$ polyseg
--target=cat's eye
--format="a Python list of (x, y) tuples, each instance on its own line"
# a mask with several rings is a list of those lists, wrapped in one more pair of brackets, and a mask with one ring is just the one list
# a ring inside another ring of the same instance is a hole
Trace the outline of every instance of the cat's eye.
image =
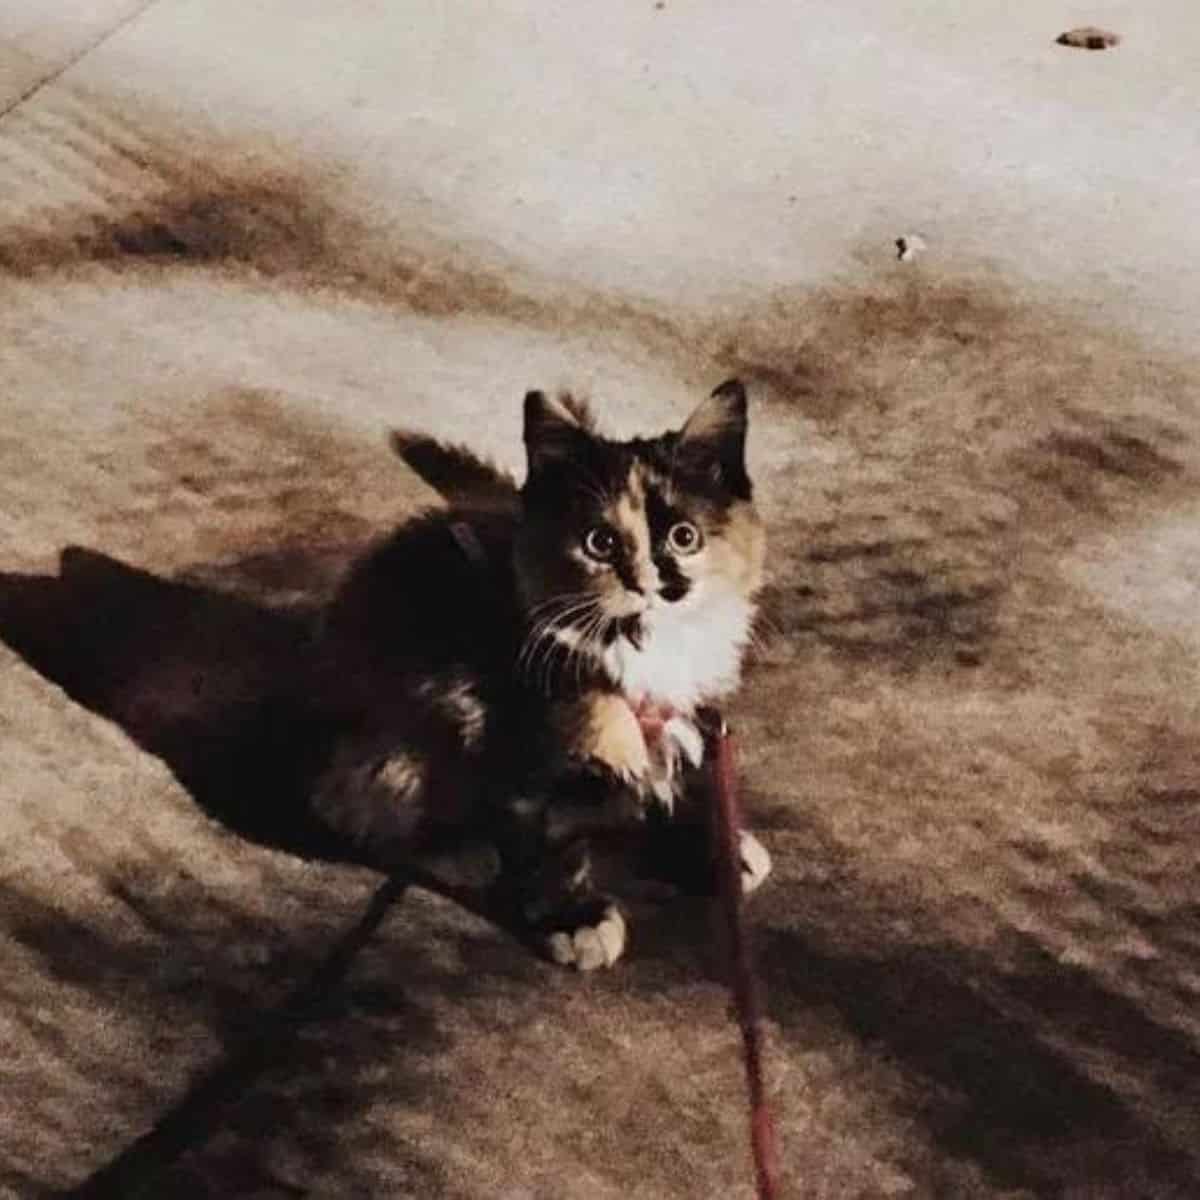
[(702, 536), (699, 529), (692, 522), (682, 521), (673, 525), (668, 532), (667, 537), (668, 544), (673, 551), (679, 554), (686, 555), (696, 553), (702, 546)]
[(588, 530), (583, 539), (583, 547), (586, 554), (597, 561), (605, 562), (610, 560), (616, 553), (618, 541), (615, 531), (607, 525), (598, 525)]

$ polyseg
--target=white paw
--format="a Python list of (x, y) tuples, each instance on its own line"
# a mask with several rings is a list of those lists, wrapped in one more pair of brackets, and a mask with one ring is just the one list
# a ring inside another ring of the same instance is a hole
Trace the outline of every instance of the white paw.
[(772, 864), (770, 856), (764, 845), (753, 834), (743, 831), (740, 833), (739, 854), (743, 895), (748, 895), (757, 889), (765, 880), (771, 870)]
[(595, 926), (580, 927), (571, 933), (560, 931), (551, 934), (546, 941), (547, 950), (552, 960), (561, 965), (571, 965), (582, 971), (588, 971), (603, 967), (610, 967), (621, 957), (626, 945), (626, 926), (623, 914), (614, 906), (609, 906)]

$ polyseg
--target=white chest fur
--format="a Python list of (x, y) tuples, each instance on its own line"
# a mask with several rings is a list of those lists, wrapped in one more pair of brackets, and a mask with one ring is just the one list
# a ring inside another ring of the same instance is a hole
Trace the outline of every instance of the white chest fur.
[(627, 696), (634, 701), (646, 697), (689, 714), (704, 700), (714, 699), (733, 690), (738, 682), (742, 652), (748, 638), (752, 613), (749, 603), (736, 597), (717, 598), (696, 609), (664, 609), (647, 614), (642, 647), (637, 647), (622, 636), (604, 651), (604, 667)]

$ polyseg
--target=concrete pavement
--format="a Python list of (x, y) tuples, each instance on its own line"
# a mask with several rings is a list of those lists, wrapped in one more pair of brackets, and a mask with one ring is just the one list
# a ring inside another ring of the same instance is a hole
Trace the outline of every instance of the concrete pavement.
[[(770, 1001), (773, 1081), (790, 1196), (1187, 1197), (1197, 1188), (1197, 761), (1195, 497), (1197, 417), (1195, 79), (1200, 33), (1185, 3), (972, 6), (635, 4), (584, 7), (259, 3), (10, 4), (0, 14), (0, 448), (0, 1031), (0, 1189), (28, 1197), (73, 1188), (184, 1101), (360, 917), (376, 878), (243, 838), (218, 818), (268, 804), (290, 742), (230, 759), (231, 715), (287, 668), (297, 614), (326, 595), (350, 555), (432, 494), (387, 451), (389, 427), (423, 429), (519, 467), (518, 400), (528, 386), (576, 386), (619, 432), (662, 427), (726, 374), (745, 376), (755, 401), (751, 454), (772, 526), (775, 637), (737, 706), (750, 808), (776, 856), (777, 876), (752, 908)], [(706, 912), (683, 901), (641, 919), (629, 963), (597, 980), (559, 974), (449, 901), (415, 892), (402, 901), (279, 1060), (241, 1076), (244, 1095), (144, 1192), (172, 1196), (720, 1197), (751, 1195), (737, 1051)], [(1117, 29), (1123, 45), (1097, 54), (1054, 46), (1059, 30), (1085, 22)], [(895, 262), (892, 239), (917, 231), (929, 246), (914, 263)]]

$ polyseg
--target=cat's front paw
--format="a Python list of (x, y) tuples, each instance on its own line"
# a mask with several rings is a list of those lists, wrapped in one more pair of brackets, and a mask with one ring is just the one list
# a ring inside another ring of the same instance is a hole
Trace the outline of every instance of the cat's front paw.
[(556, 963), (585, 971), (611, 966), (623, 955), (627, 941), (627, 929), (624, 915), (614, 903), (604, 902), (602, 907), (598, 904), (595, 911), (579, 916), (583, 923), (571, 928), (558, 929), (546, 936), (544, 942), (546, 953)]
[(646, 777), (651, 767), (650, 757), (642, 729), (632, 709), (623, 697), (602, 693), (589, 698), (587, 715), (577, 749), (584, 760), (608, 773), (622, 784), (635, 786)]
[(772, 860), (765, 846), (752, 834), (743, 830), (739, 835), (739, 857), (740, 875), (743, 895), (749, 895), (762, 885), (772, 869)]

